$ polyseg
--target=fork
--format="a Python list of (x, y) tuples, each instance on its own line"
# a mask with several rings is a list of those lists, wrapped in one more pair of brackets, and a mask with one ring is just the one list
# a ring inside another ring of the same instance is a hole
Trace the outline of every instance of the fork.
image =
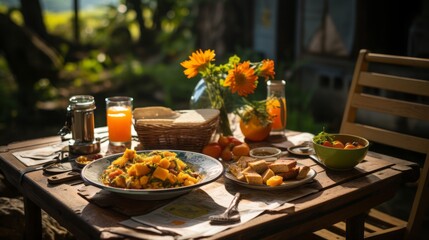
[(237, 192), (234, 197), (229, 206), (224, 212), (218, 215), (213, 215), (209, 217), (209, 219), (211, 224), (225, 224), (239, 222), (240, 220), (240, 215), (238, 210), (237, 209), (240, 197), (240, 193), (238, 192)]

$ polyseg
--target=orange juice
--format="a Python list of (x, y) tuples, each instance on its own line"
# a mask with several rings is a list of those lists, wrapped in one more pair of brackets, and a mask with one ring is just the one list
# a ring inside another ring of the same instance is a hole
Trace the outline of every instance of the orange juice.
[(109, 135), (109, 140), (112, 142), (130, 142), (131, 140), (132, 113), (131, 107), (123, 106), (112, 106), (107, 108), (107, 123)]
[[(287, 110), (286, 99), (284, 98), (275, 98), (267, 101), (267, 112), (271, 115), (272, 119), (272, 130), (275, 131), (281, 131), (285, 129), (286, 127), (287, 114)], [(281, 108), (284, 107), (283, 109)]]

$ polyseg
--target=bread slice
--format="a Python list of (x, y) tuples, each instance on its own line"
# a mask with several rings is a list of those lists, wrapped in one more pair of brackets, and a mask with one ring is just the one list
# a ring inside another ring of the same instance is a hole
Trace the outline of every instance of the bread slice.
[(233, 174), (236, 178), (238, 174), (242, 174), (241, 171), (242, 169), (238, 166), (234, 164), (232, 164), (228, 166), (229, 172)]
[(284, 159), (279, 159), (270, 164), (269, 167), (272, 171), (277, 174), (278, 173), (287, 172), (289, 171), (296, 166), (297, 163), (296, 160)]
[(180, 114), (175, 120), (174, 118), (173, 124), (178, 125), (183, 125), (187, 126), (191, 125), (199, 125), (211, 121), (219, 115), (219, 110), (215, 109), (198, 109), (194, 110), (181, 110), (177, 112)]
[(135, 108), (133, 111), (133, 115), (134, 119), (169, 119), (177, 117), (178, 114), (171, 109), (166, 107), (158, 106), (151, 106), (149, 107)]
[(181, 127), (185, 127), (200, 126), (209, 122), (216, 119), (219, 115), (219, 110), (215, 109), (208, 109), (186, 110), (172, 111), (171, 109), (162, 107), (147, 107), (143, 108), (138, 108), (133, 111), (133, 115), (137, 126), (146, 125), (167, 125)]
[(298, 176), (299, 172), (299, 167), (296, 167), (296, 166), (290, 169), (290, 170), (286, 172), (281, 172), (276, 174), (283, 177), (283, 180), (294, 179)]
[(258, 173), (261, 174), (267, 170), (268, 168), (267, 164), (265, 160), (259, 160), (257, 161), (249, 162), (248, 165)]
[(261, 185), (263, 184), (263, 180), (261, 175), (255, 172), (247, 172), (249, 173), (245, 173), (244, 175), (246, 179), (246, 182), (250, 184)]
[(255, 173), (256, 171), (251, 167), (249, 166), (247, 167), (241, 171), (242, 174), (249, 173)]
[(299, 168), (299, 172), (296, 178), (297, 180), (304, 179), (307, 175), (310, 170), (310, 167), (306, 166), (300, 166)]
[(263, 183), (266, 183), (268, 179), (275, 175), (273, 171), (271, 169), (267, 168), (267, 169), (262, 175)]
[(256, 161), (259, 159), (248, 156), (241, 156), (236, 162), (237, 166), (241, 167), (243, 169), (247, 167), (248, 167), (248, 163), (251, 162)]

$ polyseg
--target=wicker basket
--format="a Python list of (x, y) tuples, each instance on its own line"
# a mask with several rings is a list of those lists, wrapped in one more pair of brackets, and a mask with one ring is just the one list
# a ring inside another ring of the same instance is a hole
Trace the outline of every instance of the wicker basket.
[(144, 149), (152, 150), (153, 149), (171, 149), (192, 151), (197, 152), (201, 152), (204, 146), (209, 143), (210, 140), (217, 128), (219, 119), (219, 111), (214, 109), (202, 109), (198, 110), (189, 110), (177, 111), (181, 115), (175, 119), (143, 119), (135, 121), (134, 127), (138, 135), (139, 140), (143, 146)]

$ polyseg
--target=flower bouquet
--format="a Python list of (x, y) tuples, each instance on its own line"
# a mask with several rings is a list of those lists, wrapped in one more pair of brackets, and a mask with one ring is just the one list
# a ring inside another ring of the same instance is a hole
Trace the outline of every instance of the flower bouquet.
[(226, 136), (232, 135), (226, 107), (225, 99), (227, 99), (227, 94), (238, 95), (240, 102), (233, 105), (241, 105), (235, 111), (241, 118), (241, 122), (246, 123), (258, 121), (260, 125), (268, 128), (271, 123), (271, 119), (265, 107), (265, 101), (249, 101), (246, 97), (254, 92), (257, 86), (259, 77), (263, 78), (266, 80), (274, 78), (275, 73), (274, 70), (274, 61), (267, 59), (257, 62), (243, 61), (236, 55), (230, 57), (228, 63), (217, 65), (214, 63), (215, 59), (215, 51), (210, 49), (204, 51), (200, 49), (192, 53), (188, 60), (182, 62), (181, 65), (185, 68), (184, 73), (188, 78), (192, 78), (200, 74), (206, 85), (206, 89), (212, 109), (213, 108), (220, 110), (220, 129), (222, 134)]

